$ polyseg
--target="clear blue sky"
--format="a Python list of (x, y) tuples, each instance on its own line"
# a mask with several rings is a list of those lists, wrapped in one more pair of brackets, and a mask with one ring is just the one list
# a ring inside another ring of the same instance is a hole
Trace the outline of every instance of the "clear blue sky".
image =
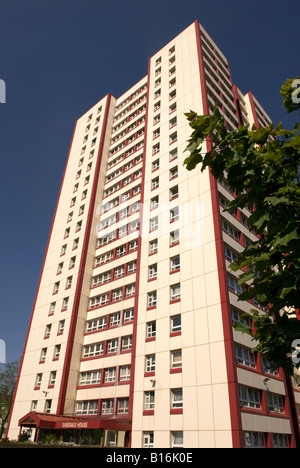
[(18, 359), (22, 353), (48, 237), (75, 121), (85, 112), (109, 92), (118, 97), (147, 73), (147, 64), (149, 58), (197, 18), (229, 59), (233, 81), (245, 92), (251, 90), (276, 124), (282, 120), (288, 126), (294, 119), (286, 118), (281, 106), (280, 87), (287, 77), (299, 76), (299, 4), (296, 0), (288, 5), (268, 0), (247, 2), (236, 0), (155, 0), (149, 2), (133, 0), (122, 1), (82, 0), (0, 0), (0, 79), (5, 80), (7, 88), (6, 104), (0, 104), (1, 205), (0, 256), (1, 267), (0, 288), (0, 338), (6, 341), (8, 362)]

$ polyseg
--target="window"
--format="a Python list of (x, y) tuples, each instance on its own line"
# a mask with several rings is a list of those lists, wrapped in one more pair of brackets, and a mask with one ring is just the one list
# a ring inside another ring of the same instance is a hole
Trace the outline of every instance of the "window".
[(54, 302), (50, 304), (49, 315), (53, 315), (55, 311), (56, 302)]
[(37, 405), (38, 401), (37, 400), (33, 400), (35, 401), (32, 401), (31, 406), (31, 411), (34, 412), (37, 410)]
[(179, 206), (177, 206), (171, 210), (170, 211), (170, 222), (172, 223), (178, 220), (179, 218)]
[(36, 376), (35, 388), (39, 388), (41, 386), (42, 380), (42, 375), (44, 374), (40, 373)]
[(137, 250), (138, 246), (138, 241), (136, 240), (132, 241), (129, 244), (129, 252), (131, 252)]
[(178, 255), (172, 258), (171, 259), (171, 269), (172, 273), (174, 271), (180, 270), (180, 256)]
[(174, 409), (183, 408), (183, 401), (182, 388), (178, 388), (176, 389), (172, 389), (171, 392), (171, 409)]
[(240, 294), (243, 292), (243, 288), (242, 285), (240, 285), (236, 279), (228, 275), (228, 286), (229, 290), (235, 293), (236, 294)]
[(129, 399), (127, 398), (118, 398), (117, 405), (117, 413), (120, 414), (128, 414), (129, 408)]
[(157, 264), (152, 264), (154, 265), (149, 266), (149, 279), (152, 279), (157, 278)]
[(146, 338), (152, 338), (156, 336), (156, 321), (151, 321), (153, 322), (148, 322), (146, 325)]
[(159, 205), (159, 198), (157, 195), (155, 198), (154, 196), (151, 200), (151, 210), (152, 210), (158, 207)]
[(148, 431), (143, 433), (143, 447), (146, 448), (153, 448), (154, 446), (154, 435), (153, 431)]
[(120, 369), (120, 381), (125, 381), (130, 380), (131, 371), (131, 367), (128, 365), (124, 366), (121, 366)]
[(114, 353), (118, 352), (119, 345), (119, 341), (117, 337), (116, 339), (108, 340), (108, 345), (107, 352), (110, 353)]
[(115, 267), (114, 273), (114, 277), (115, 279), (124, 276), (124, 265), (123, 265), (121, 266), (120, 266), (116, 268)]
[(158, 248), (158, 240), (156, 239), (152, 241), (149, 244), (149, 254), (153, 254), (157, 252)]
[(178, 350), (171, 351), (171, 369), (175, 369), (183, 367), (182, 366), (182, 350), (180, 349)]
[(152, 163), (152, 172), (159, 169), (159, 159), (158, 159)]
[(110, 294), (106, 293), (101, 295), (90, 299), (90, 306), (91, 310), (93, 308), (102, 306), (108, 303), (109, 301), (109, 295)]
[(132, 348), (132, 336), (128, 336), (126, 337), (122, 337), (122, 351), (124, 351), (131, 350)]
[(153, 139), (158, 138), (160, 135), (160, 128), (156, 128), (153, 133)]
[(68, 308), (69, 298), (70, 297), (67, 297), (63, 299), (62, 310), (66, 310)]
[(45, 362), (46, 358), (47, 350), (47, 348), (43, 348), (41, 352), (40, 361), (41, 362)]
[(155, 395), (154, 391), (148, 391), (144, 392), (144, 409), (147, 411), (153, 411), (155, 406), (155, 400), (154, 402)]
[[(170, 180), (171, 180), (177, 177), (178, 175), (178, 166), (176, 166), (170, 169)], [(178, 192), (178, 186), (177, 188), (177, 194)]]
[(58, 325), (58, 332), (56, 333), (61, 334), (64, 332), (65, 320), (61, 320)]
[(144, 359), (146, 359), (145, 372), (155, 372), (155, 354), (151, 354), (153, 355), (149, 355)]
[(177, 132), (174, 132), (174, 133), (170, 135), (169, 139), (169, 143), (171, 144), (175, 142), (176, 140), (177, 142)]
[(46, 400), (45, 405), (44, 413), (45, 412), (47, 414), (49, 414), (51, 411), (52, 400)]
[(240, 346), (236, 345), (235, 348), (236, 362), (240, 364), (242, 364), (249, 367), (256, 368), (256, 364), (255, 355), (249, 350)]
[(279, 375), (279, 371), (278, 368), (272, 368), (272, 364), (267, 361), (264, 359), (262, 359), (263, 363), (263, 372), (268, 374), (277, 376)]
[(128, 274), (132, 273), (136, 271), (136, 261), (131, 261), (133, 262), (129, 262), (127, 265), (127, 272)]
[(89, 400), (87, 401), (83, 401), (77, 402), (77, 409), (76, 414), (81, 415), (97, 415), (98, 409), (98, 400)]
[(56, 377), (56, 371), (53, 371), (50, 373), (49, 386), (53, 386), (55, 385)]
[(176, 230), (170, 233), (170, 244), (171, 246), (176, 244), (179, 243), (179, 230)]
[(175, 284), (177, 285), (173, 285), (170, 287), (171, 293), (171, 301), (177, 300), (180, 299), (181, 295), (181, 291), (180, 284)]
[(174, 103), (173, 104), (169, 106), (169, 112), (170, 114), (174, 112), (175, 110), (176, 112), (177, 106), (176, 102)]
[(87, 385), (92, 385), (99, 384), (101, 380), (101, 370), (95, 370), (97, 371), (92, 371), (82, 372), (80, 375), (80, 380), (79, 384), (80, 386)]
[(259, 390), (257, 390), (253, 388), (248, 387), (240, 386), (240, 405), (243, 407), (248, 407), (257, 409), (261, 409), (261, 401), (260, 394)]
[(267, 392), (268, 402), (268, 411), (278, 413), (284, 414), (284, 401), (283, 396), (272, 393)]
[(55, 360), (59, 359), (61, 349), (61, 345), (59, 344), (55, 346), (53, 358)]
[[(170, 128), (174, 127), (177, 123), (177, 117), (173, 117), (169, 122), (169, 126)], [(171, 85), (171, 82), (170, 83)]]
[(265, 436), (263, 433), (253, 432), (248, 432), (248, 431), (243, 433), (244, 443), (244, 448), (265, 448), (266, 446), (266, 441)]
[[(177, 197), (178, 197), (178, 186), (177, 186), (170, 188), (170, 200), (172, 200)], [(176, 208), (177, 212), (177, 219), (179, 216), (179, 207)], [(172, 213), (172, 210), (171, 211)]]
[(160, 114), (157, 114), (154, 118), (153, 123), (154, 125), (160, 122)]
[(176, 333), (181, 331), (181, 315), (176, 315), (171, 317), (171, 333)]
[(230, 237), (234, 238), (234, 239), (239, 241), (240, 237), (240, 232), (235, 229), (232, 227), (226, 222), (222, 220), (222, 227), (223, 231), (225, 231)]
[(160, 150), (160, 143), (156, 143), (153, 147), (152, 153), (153, 155), (159, 152)]
[(175, 431), (171, 432), (171, 446), (172, 448), (183, 447), (183, 431)]
[(118, 247), (116, 250), (116, 256), (118, 257), (122, 257), (120, 256), (126, 255), (126, 245), (125, 245)]
[(152, 307), (156, 306), (157, 302), (157, 296), (156, 291), (151, 291), (153, 292), (148, 293), (148, 307)]
[(107, 317), (105, 316), (88, 322), (87, 325), (87, 333), (90, 332), (100, 330), (106, 328), (107, 321)]
[(273, 448), (289, 448), (290, 444), (289, 443), (289, 436), (284, 434), (272, 434), (272, 444)]
[(233, 308), (231, 308), (231, 314), (232, 322), (233, 324), (240, 323), (241, 323), (249, 328), (251, 328), (251, 320), (249, 319), (242, 319), (240, 318), (243, 313)]
[(225, 246), (224, 250), (225, 252), (225, 257), (228, 261), (233, 262), (237, 260), (237, 256), (232, 250)]
[(105, 375), (104, 382), (107, 383), (111, 383), (116, 381), (116, 367), (112, 368), (105, 369)]
[(158, 229), (158, 216), (155, 217), (150, 220), (150, 232), (151, 232)]
[(118, 289), (113, 290), (112, 295), (112, 299), (113, 303), (114, 301), (118, 301), (122, 299), (122, 294), (123, 292), (122, 288), (118, 288)]
[(132, 308), (130, 309), (128, 309), (123, 312), (123, 319), (124, 323), (127, 323), (133, 321), (134, 315), (134, 309)]
[(84, 347), (83, 358), (92, 357), (103, 355), (104, 351), (104, 343), (102, 342), (100, 343), (92, 344)]
[(118, 431), (111, 430), (107, 430), (106, 433), (106, 446), (109, 447), (116, 447), (117, 445)]
[(75, 238), (77, 239), (74, 239), (73, 246), (73, 250), (78, 248), (79, 242), (79, 238)]
[(155, 103), (154, 108), (154, 112), (158, 110), (159, 109), (160, 109), (161, 102), (159, 101)]
[(92, 279), (92, 287), (94, 287), (105, 283), (111, 280), (111, 271), (110, 271), (103, 273), (99, 275), (98, 275)]
[(130, 284), (132, 285), (127, 285), (126, 288), (126, 297), (129, 297), (134, 296), (135, 292), (135, 284)]
[(119, 325), (121, 321), (120, 316), (120, 312), (117, 312), (110, 315), (110, 323), (109, 321), (110, 327), (117, 326)]
[(178, 152), (177, 148), (175, 149), (174, 149), (171, 151), (170, 151), (169, 155), (170, 153), (170, 162), (177, 158), (178, 156)]
[[(173, 91), (169, 93), (169, 100), (171, 100), (175, 98), (176, 96), (176, 89), (174, 90)], [(175, 72), (175, 66), (174, 68), (173, 66), (174, 70), (173, 72), (171, 69), (170, 72), (172, 72), (169, 74), (172, 74), (174, 72)], [(175, 139), (177, 139), (177, 134), (176, 137)]]
[(66, 289), (67, 289), (71, 288), (72, 284), (72, 278), (74, 277), (70, 276), (69, 276), (66, 281)]
[(67, 244), (66, 244), (62, 246), (61, 251), (61, 256), (64, 255), (65, 255), (67, 248)]
[(51, 332), (51, 328), (52, 326), (53, 325), (50, 324), (46, 325), (45, 331), (44, 338), (46, 338), (50, 337)]
[(156, 179), (152, 179), (151, 184), (151, 188), (152, 190), (158, 188), (159, 186), (159, 177), (154, 178)]
[(103, 400), (102, 401), (102, 414), (113, 414), (113, 408), (114, 400), (112, 399), (105, 399)]

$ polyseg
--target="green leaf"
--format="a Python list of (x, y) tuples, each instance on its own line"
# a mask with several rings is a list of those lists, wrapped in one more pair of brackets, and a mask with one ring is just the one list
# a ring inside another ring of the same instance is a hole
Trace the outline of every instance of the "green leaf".
[(252, 333), (250, 329), (243, 324), (239, 322), (236, 322), (233, 326), (233, 329), (234, 327), (235, 331), (239, 331), (245, 334), (252, 336)]

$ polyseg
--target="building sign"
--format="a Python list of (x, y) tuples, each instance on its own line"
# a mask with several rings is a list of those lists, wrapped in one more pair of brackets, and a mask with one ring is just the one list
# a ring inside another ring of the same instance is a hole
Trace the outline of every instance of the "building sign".
[(62, 429), (83, 429), (88, 428), (88, 422), (63, 422), (61, 426)]

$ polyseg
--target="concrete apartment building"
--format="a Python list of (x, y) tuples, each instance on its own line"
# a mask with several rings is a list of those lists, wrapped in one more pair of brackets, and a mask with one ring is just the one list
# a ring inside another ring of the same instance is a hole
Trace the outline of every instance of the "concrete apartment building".
[(252, 343), (250, 337), (234, 331), (232, 326), (243, 311), (248, 311), (258, 304), (237, 301), (240, 290), (235, 274), (227, 267), (255, 235), (247, 228), (247, 209), (233, 215), (223, 212), (222, 206), (233, 197), (227, 187), (214, 179), (209, 172), (187, 171), (183, 164), (186, 145), (191, 131), (184, 113), (193, 110), (201, 114), (211, 112), (215, 104), (219, 105), (229, 128), (237, 128), (241, 124), (266, 126), (271, 120), (251, 93), (244, 94), (233, 84), (227, 59), (201, 25), (196, 21), (148, 60), (148, 74), (118, 99), (108, 94), (90, 109), (76, 122), (31, 318), (7, 432), (9, 439), (17, 439), (22, 430), (29, 430), (33, 440), (41, 440), (49, 431), (62, 440), (90, 445), (141, 448), (196, 447), (296, 447), (293, 415), (300, 407), (299, 378), (295, 377), (293, 399), (288, 395), (285, 377), (281, 370), (270, 372), (260, 356), (251, 352)]

